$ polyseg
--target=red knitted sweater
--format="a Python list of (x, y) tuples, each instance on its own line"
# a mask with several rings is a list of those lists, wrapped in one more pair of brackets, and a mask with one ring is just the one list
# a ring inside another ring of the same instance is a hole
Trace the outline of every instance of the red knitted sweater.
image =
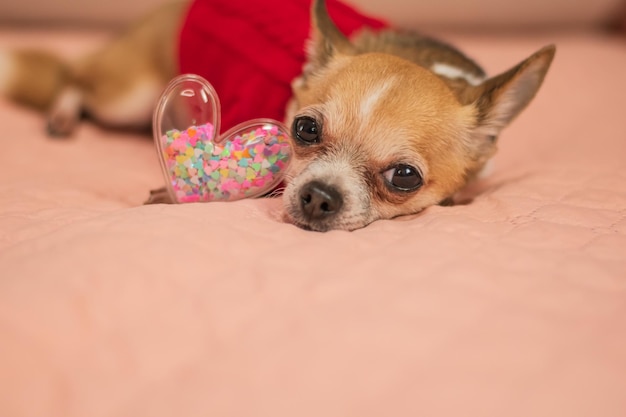
[[(222, 111), (222, 130), (224, 131), (241, 122), (255, 118), (263, 117), (284, 120), (286, 104), (291, 95), (290, 82), (300, 74), (305, 60), (305, 43), (310, 33), (310, 12), (311, 0), (195, 0), (190, 7), (183, 24), (179, 44), (180, 73), (193, 73), (203, 76), (214, 86), (220, 98)], [(381, 21), (364, 15), (337, 0), (327, 0), (330, 15), (340, 29), (348, 36), (365, 25), (378, 30), (386, 25)]]

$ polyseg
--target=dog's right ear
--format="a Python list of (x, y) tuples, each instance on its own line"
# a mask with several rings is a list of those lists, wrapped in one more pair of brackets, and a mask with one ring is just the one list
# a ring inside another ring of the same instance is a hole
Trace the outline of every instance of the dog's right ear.
[(355, 48), (350, 41), (339, 29), (331, 19), (328, 13), (325, 0), (314, 0), (312, 5), (311, 16), (311, 21), (312, 32), (307, 47), (308, 62), (304, 69), (305, 77), (325, 67), (332, 59), (338, 55), (349, 55), (355, 53)]

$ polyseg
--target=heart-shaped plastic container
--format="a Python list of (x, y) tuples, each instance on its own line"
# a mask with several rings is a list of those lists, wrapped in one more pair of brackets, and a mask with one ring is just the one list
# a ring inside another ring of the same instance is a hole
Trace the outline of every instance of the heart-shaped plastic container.
[(292, 157), (292, 152), (286, 127), (280, 122), (269, 119), (256, 119), (237, 125), (220, 136), (220, 103), (216, 92), (208, 81), (198, 75), (187, 74), (176, 77), (169, 83), (158, 102), (153, 119), (154, 139), (169, 194), (176, 203), (220, 201), (231, 201), (262, 196), (273, 190), (282, 180)]

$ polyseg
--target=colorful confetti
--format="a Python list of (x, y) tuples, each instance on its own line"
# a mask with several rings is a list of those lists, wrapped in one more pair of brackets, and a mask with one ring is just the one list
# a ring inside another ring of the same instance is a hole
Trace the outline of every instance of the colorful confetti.
[(213, 143), (214, 129), (212, 124), (208, 123), (203, 125), (193, 126), (183, 131), (172, 129), (161, 137), (162, 153), (173, 193), (179, 203), (218, 201), (229, 201), (260, 196), (272, 190), (280, 181), (291, 155), (290, 147), (286, 134), (275, 125), (266, 124), (247, 128), (241, 133), (236, 133), (220, 143)]

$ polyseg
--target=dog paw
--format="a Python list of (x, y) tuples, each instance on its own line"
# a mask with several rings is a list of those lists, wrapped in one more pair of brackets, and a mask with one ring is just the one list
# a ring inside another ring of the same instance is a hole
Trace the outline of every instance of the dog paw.
[(55, 100), (48, 115), (47, 130), (49, 135), (53, 137), (66, 137), (72, 134), (79, 122), (81, 116), (82, 106), (82, 93), (77, 88), (69, 86), (62, 90)]
[(48, 118), (47, 127), (47, 132), (49, 136), (57, 138), (61, 138), (70, 136), (72, 134), (78, 123), (78, 119), (72, 115), (56, 114), (52, 113)]
[(155, 190), (151, 190), (149, 197), (144, 203), (145, 205), (154, 204), (172, 204), (173, 202), (166, 188), (160, 188)]

